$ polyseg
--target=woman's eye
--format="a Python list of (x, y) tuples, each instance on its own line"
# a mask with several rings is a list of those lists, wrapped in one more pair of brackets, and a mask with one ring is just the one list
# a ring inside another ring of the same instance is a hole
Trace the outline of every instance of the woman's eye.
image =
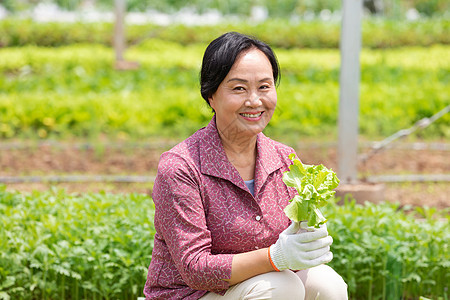
[(245, 87), (237, 86), (239, 87), (234, 87), (234, 89), (232, 90), (241, 91), (246, 90), (243, 88)]
[(268, 85), (263, 85), (259, 88), (262, 89), (267, 89), (271, 87)]

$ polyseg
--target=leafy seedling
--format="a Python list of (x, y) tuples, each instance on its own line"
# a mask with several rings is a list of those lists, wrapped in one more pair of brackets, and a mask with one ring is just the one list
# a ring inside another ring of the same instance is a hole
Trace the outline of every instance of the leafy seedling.
[(284, 210), (286, 214), (291, 220), (296, 222), (307, 221), (308, 226), (313, 226), (317, 228), (322, 224), (324, 224), (327, 220), (323, 215), (319, 209), (329, 203), (330, 199), (334, 198), (335, 191), (334, 190), (338, 185), (340, 180), (337, 177), (335, 172), (322, 165), (306, 165), (296, 158), (294, 154), (290, 154), (289, 158), (294, 163), (289, 167), (289, 171), (283, 172), (283, 181), (287, 186), (296, 188), (299, 194), (290, 200), (290, 204), (286, 206)]

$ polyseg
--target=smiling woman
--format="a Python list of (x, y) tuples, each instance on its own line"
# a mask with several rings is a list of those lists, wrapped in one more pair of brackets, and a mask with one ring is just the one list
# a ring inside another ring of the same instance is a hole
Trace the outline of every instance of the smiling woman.
[(251, 180), (254, 176), (254, 163), (256, 159), (255, 147), (257, 134), (263, 131), (274, 113), (277, 97), (271, 65), (265, 54), (256, 48), (252, 49), (240, 54), (235, 63), (215, 93), (208, 98), (209, 103), (216, 113), (216, 126), (226, 154), (228, 158), (238, 170), (243, 180)]
[(251, 37), (230, 31), (212, 41), (205, 51), (201, 73), (201, 95), (213, 110), (214, 115), (208, 126), (199, 130), (186, 140), (161, 155), (152, 195), (155, 205), (155, 229), (154, 246), (144, 293), (147, 299), (347, 299), (347, 286), (340, 276), (332, 269), (324, 264), (332, 260), (330, 249), (332, 241), (324, 224), (319, 228), (308, 228), (305, 222), (290, 222), (283, 210), (297, 193), (294, 188), (288, 188), (282, 180), (283, 172), (287, 171), (290, 164), (289, 154), (294, 153), (292, 148), (267, 138), (262, 132), (272, 118), (277, 102), (276, 84), (279, 78), (279, 66), (274, 53), (268, 45)]
[(254, 137), (265, 128), (272, 116), (276, 105), (277, 97), (272, 71), (270, 63), (265, 54), (255, 48), (241, 54), (215, 93), (208, 98), (209, 103), (216, 113), (216, 124), (218, 129), (221, 134), (222, 139), (227, 128), (237, 121), (235, 126), (242, 126), (241, 130), (239, 130), (242, 134)]

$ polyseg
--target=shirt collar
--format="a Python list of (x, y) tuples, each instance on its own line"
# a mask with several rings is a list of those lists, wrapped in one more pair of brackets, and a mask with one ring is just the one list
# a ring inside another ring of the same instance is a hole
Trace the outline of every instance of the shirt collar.
[(257, 153), (255, 169), (255, 192), (259, 190), (262, 186), (270, 174), (279, 169), (283, 166), (283, 162), (277, 150), (273, 141), (267, 137), (263, 133), (259, 133), (257, 137)]

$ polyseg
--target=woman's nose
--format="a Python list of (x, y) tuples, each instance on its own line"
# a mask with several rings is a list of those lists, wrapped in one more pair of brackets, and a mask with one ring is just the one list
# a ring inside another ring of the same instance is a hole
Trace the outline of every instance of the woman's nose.
[(245, 102), (245, 105), (253, 107), (257, 107), (263, 104), (262, 103), (260, 96), (257, 94), (252, 94), (251, 96), (250, 94), (249, 100), (248, 98)]

